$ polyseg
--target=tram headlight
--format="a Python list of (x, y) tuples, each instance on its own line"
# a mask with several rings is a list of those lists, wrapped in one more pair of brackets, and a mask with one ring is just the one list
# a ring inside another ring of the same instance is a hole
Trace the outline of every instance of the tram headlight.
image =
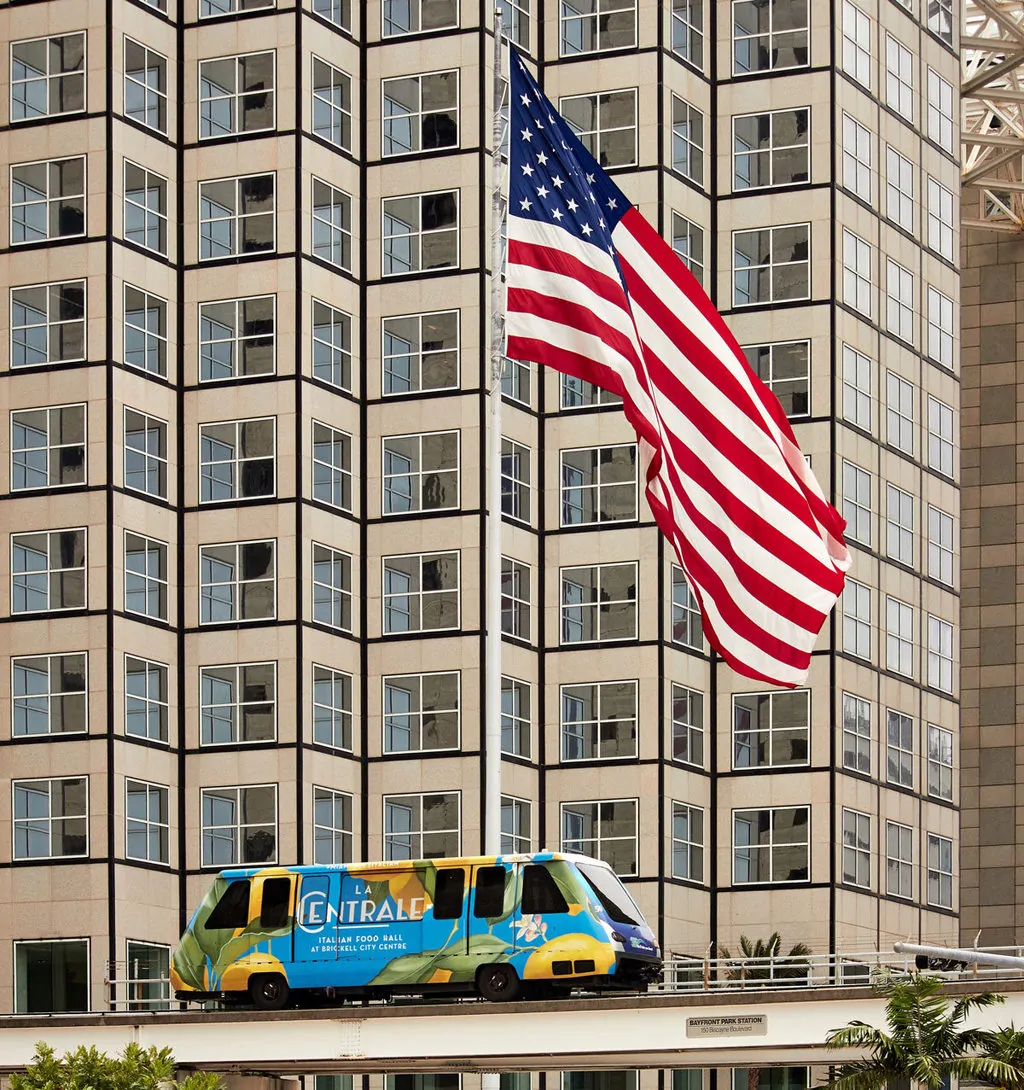
[(624, 946), (627, 940), (625, 936), (615, 931), (613, 931), (611, 935), (612, 939)]

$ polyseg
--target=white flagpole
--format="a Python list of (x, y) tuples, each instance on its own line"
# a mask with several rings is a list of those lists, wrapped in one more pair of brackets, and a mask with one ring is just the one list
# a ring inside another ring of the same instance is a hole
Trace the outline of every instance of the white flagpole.
[(504, 138), (502, 111), (507, 85), (502, 73), (504, 39), (501, 8), (494, 10), (494, 47), (491, 252), (491, 367), (489, 400), (488, 491), (488, 517), (486, 538), (485, 663), (485, 784), (483, 814), (485, 854), (498, 855), (501, 850), (501, 563), (502, 550), (501, 531), (501, 419), (504, 334), (504, 290), (502, 274), (502, 231), (506, 204), (502, 193), (505, 170), (502, 153)]

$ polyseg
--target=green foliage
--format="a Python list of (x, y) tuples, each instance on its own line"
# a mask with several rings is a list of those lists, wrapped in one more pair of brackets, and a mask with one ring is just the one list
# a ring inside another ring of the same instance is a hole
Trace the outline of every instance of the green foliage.
[(175, 1066), (170, 1049), (142, 1048), (136, 1043), (129, 1043), (120, 1057), (110, 1058), (93, 1047), (82, 1046), (58, 1059), (53, 1049), (42, 1042), (38, 1042), (33, 1060), (24, 1073), (10, 1075), (10, 1090), (165, 1090), (172, 1087), (176, 1090), (218, 1090), (223, 1085), (220, 1077), (210, 1073), (197, 1073), (189, 1076), (181, 1083), (174, 1083)]
[[(747, 935), (741, 935), (739, 953), (734, 960), (744, 959), (747, 964), (739, 964), (726, 970), (726, 977), (747, 980), (802, 978), (807, 976), (807, 963), (805, 959), (812, 951), (806, 944), (798, 942), (792, 946), (787, 954), (783, 954), (781, 934), (776, 931), (771, 934), (767, 940), (758, 939), (753, 942)], [(728, 948), (718, 944), (718, 957), (725, 959), (734, 959)], [(787, 958), (779, 964), (773, 964), (773, 959)]]
[(840, 1065), (832, 1071), (828, 1084), (831, 1090), (882, 1090), (890, 1080), (911, 1079), (932, 1090), (938, 1090), (946, 1079), (972, 1080), (1012, 1090), (1024, 1089), (1024, 1035), (1012, 1028), (993, 1032), (963, 1028), (969, 1013), (1003, 1003), (1005, 997), (991, 993), (959, 997), (951, 1002), (942, 993), (942, 980), (931, 976), (883, 977), (874, 985), (886, 998), (887, 1032), (858, 1021), (830, 1032), (825, 1043), (831, 1049), (854, 1048), (867, 1051), (869, 1058)]

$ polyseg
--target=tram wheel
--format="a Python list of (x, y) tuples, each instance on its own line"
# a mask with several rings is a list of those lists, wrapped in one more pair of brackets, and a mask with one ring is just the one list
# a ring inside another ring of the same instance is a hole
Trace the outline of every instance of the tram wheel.
[(289, 987), (284, 977), (276, 973), (254, 975), (249, 982), (249, 992), (255, 1007), (262, 1010), (280, 1010), (284, 1008), (288, 1001), (290, 993)]
[(511, 1001), (519, 995), (521, 988), (521, 981), (516, 971), (511, 965), (503, 963), (484, 965), (477, 972), (477, 986), (480, 993), (485, 999), (494, 1002)]

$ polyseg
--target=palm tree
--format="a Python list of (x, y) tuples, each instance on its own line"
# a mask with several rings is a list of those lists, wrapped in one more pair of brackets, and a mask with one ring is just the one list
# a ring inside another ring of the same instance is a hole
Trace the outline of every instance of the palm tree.
[[(984, 1052), (986, 1056), (1009, 1064), (1018, 1069), (1018, 1074), (1024, 1071), (1024, 1030), (1019, 1030), (1012, 1023), (1008, 1026), (984, 1033)], [(993, 1082), (981, 1076), (979, 1081), (998, 1086), (1009, 1086), (1009, 1083)], [(1019, 1078), (1016, 1085), (1020, 1087), (1023, 1081)]]
[[(810, 947), (803, 943), (796, 943), (785, 956), (782, 952), (782, 939), (778, 931), (771, 934), (767, 940), (758, 939), (754, 942), (746, 935), (740, 935), (739, 953), (735, 959), (726, 946), (718, 945), (718, 956), (723, 959), (747, 962), (726, 970), (727, 977), (745, 980), (757, 980), (807, 977), (807, 961), (801, 960), (811, 953)], [(772, 964), (780, 958), (784, 959), (780, 965)]]
[(1000, 1056), (996, 1039), (1001, 1031), (991, 1032), (963, 1028), (969, 1013), (1002, 1003), (1005, 997), (991, 993), (960, 997), (950, 1003), (941, 993), (943, 985), (939, 978), (919, 975), (907, 977), (883, 977), (875, 986), (887, 999), (885, 1011), (888, 1033), (858, 1020), (829, 1033), (825, 1043), (830, 1049), (853, 1048), (867, 1050), (868, 1058), (840, 1065), (832, 1071), (828, 1084), (829, 1090), (882, 1090), (890, 1081), (911, 1079), (932, 1090), (937, 1090), (952, 1076), (1016, 1090), (1024, 1086), (1024, 1052), (1019, 1041), (999, 1037), (1007, 1052)]

